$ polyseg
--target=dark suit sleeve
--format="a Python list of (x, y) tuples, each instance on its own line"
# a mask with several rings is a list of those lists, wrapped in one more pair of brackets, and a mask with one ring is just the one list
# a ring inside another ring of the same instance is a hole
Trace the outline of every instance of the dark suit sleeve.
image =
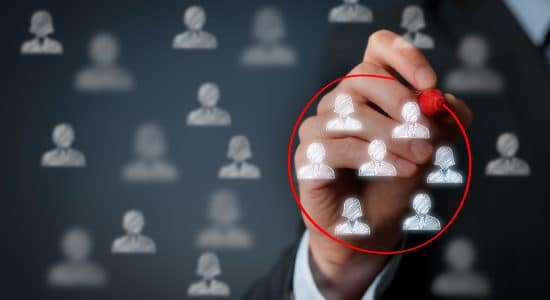
[(254, 282), (246, 294), (243, 299), (250, 300), (274, 300), (289, 299), (292, 292), (292, 286), (294, 266), (298, 245), (296, 242), (294, 245), (285, 250), (277, 262), (265, 276)]

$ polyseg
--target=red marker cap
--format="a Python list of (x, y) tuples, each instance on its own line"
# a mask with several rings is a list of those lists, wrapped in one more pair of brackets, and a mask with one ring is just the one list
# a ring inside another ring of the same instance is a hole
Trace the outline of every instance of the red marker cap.
[(444, 110), (443, 105), (447, 103), (445, 96), (440, 90), (436, 89), (428, 89), (420, 92), (417, 97), (419, 106), (423, 114), (430, 116), (435, 116), (440, 112)]

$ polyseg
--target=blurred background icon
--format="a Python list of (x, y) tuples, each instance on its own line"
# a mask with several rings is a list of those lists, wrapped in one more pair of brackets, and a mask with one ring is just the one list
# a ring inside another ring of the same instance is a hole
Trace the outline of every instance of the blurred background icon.
[(252, 245), (252, 238), (248, 230), (242, 227), (239, 223), (242, 215), (241, 211), (241, 207), (237, 197), (233, 192), (227, 189), (221, 189), (214, 192), (211, 196), (208, 205), (207, 217), (210, 224), (199, 232), (197, 236), (196, 243), (199, 248), (216, 249), (229, 249), (236, 250), (249, 249)]
[(254, 16), (252, 27), (252, 32), (253, 44), (244, 49), (241, 55), (241, 64), (248, 67), (288, 67), (297, 64), (297, 56), (295, 50), (284, 42), (286, 35), (286, 27), (281, 12), (277, 8), (270, 6), (266, 6), (259, 9)]
[(127, 92), (133, 90), (135, 85), (133, 75), (127, 70), (118, 64), (118, 60), (120, 55), (120, 46), (117, 37), (110, 33), (102, 32), (93, 36), (89, 42), (88, 51), (88, 55), (91, 61), (91, 65), (84, 68), (77, 73), (75, 80), (75, 88), (80, 91), (87, 92)]
[(490, 54), (487, 40), (482, 36), (475, 34), (468, 34), (462, 38), (458, 47), (457, 53), (462, 66), (449, 72), (444, 79), (443, 84), (446, 89), (452, 92), (463, 94), (493, 94), (502, 92), (504, 85), (501, 75), (487, 66)]
[(140, 125), (135, 133), (134, 142), (134, 149), (135, 159), (122, 168), (122, 179), (127, 182), (144, 183), (150, 182), (155, 183), (171, 183), (179, 180), (179, 172), (172, 162), (168, 161), (165, 157), (168, 150), (168, 144), (163, 129), (158, 124), (151, 122), (147, 122)]
[(473, 266), (476, 258), (476, 251), (472, 242), (468, 239), (464, 237), (460, 237), (450, 241), (445, 250), (445, 262), (448, 269), (436, 276), (433, 280), (431, 290), (434, 295), (444, 298), (466, 298), (471, 299), (488, 298), (491, 293), (491, 288), (490, 283), (487, 278), (473, 270)]
[(57, 263), (51, 267), (47, 275), (48, 284), (52, 287), (69, 288), (84, 287), (88, 288), (105, 286), (108, 277), (102, 267), (89, 260), (93, 245), (91, 238), (86, 230), (78, 227), (74, 227), (67, 230), (63, 236), (61, 242), (61, 249), (64, 257), (63, 261)]

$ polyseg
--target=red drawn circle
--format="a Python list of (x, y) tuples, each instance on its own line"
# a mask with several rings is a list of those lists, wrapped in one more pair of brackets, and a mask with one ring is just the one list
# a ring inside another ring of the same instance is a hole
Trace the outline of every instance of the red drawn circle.
[(294, 198), (303, 215), (307, 218), (314, 227), (326, 236), (341, 245), (354, 250), (370, 254), (385, 255), (393, 255), (407, 253), (423, 248), (438, 238), (449, 229), (456, 219), (461, 211), (467, 198), (470, 187), (472, 174), (472, 157), (470, 141), (463, 125), (457, 116), (447, 104), (444, 104), (444, 108), (451, 116), (458, 125), (466, 146), (468, 160), (467, 161), (467, 176), (462, 197), (460, 202), (457, 208), (446, 225), (432, 237), (420, 244), (405, 249), (389, 251), (375, 250), (359, 247), (339, 239), (327, 231), (318, 224), (305, 209), (302, 204), (294, 183), (293, 176), (293, 168), (292, 164), (293, 152), (293, 145), (299, 126), (308, 110), (321, 94), (334, 85), (339, 82), (351, 78), (366, 77), (385, 80), (397, 80), (395, 77), (371, 74), (355, 74), (353, 75), (347, 75), (336, 79), (328, 83), (315, 93), (302, 110), (299, 115), (292, 129), (287, 150), (287, 174), (291, 190)]

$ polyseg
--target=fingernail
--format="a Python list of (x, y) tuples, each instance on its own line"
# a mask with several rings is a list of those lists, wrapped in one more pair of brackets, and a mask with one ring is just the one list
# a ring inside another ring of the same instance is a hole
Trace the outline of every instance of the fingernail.
[(416, 84), (419, 86), (424, 87), (428, 87), (434, 84), (435, 73), (434, 70), (429, 66), (424, 66), (420, 68), (419, 68), (415, 71), (415, 75)]
[(415, 157), (417, 159), (422, 161), (426, 159), (432, 155), (433, 151), (433, 147), (428, 143), (423, 141), (415, 140), (411, 142), (411, 151)]
[(413, 173), (416, 169), (416, 165), (406, 160), (399, 158), (398, 158), (395, 163), (396, 166), (400, 173), (407, 175)]

